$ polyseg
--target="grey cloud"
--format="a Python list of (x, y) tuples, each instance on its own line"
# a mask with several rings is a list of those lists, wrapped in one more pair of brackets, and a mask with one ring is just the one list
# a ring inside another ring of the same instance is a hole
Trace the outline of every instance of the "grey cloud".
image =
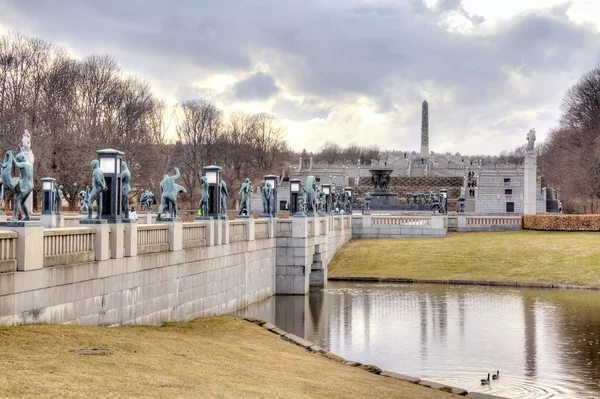
[(270, 75), (262, 72), (259, 72), (237, 83), (233, 87), (233, 92), (236, 98), (240, 100), (247, 101), (265, 100), (268, 99), (279, 92), (279, 88), (278, 88), (274, 78)]
[[(442, 0), (435, 9), (427, 9), (420, 0), (390, 3), (355, 0), (304, 1), (286, 0), (182, 0), (171, 2), (161, 0), (125, 1), (28, 0), (7, 2), (0, 16), (1, 23), (47, 39), (66, 43), (80, 54), (111, 52), (126, 68), (152, 74), (179, 98), (194, 95), (189, 89), (199, 76), (215, 72), (253, 74), (260, 64), (267, 64), (270, 75), (255, 74), (237, 85), (223, 101), (262, 99), (276, 95), (281, 87), (293, 94), (342, 107), (362, 96), (372, 98), (378, 112), (393, 115), (411, 113), (394, 131), (409, 134), (419, 130), (421, 101), (428, 95), (431, 112), (448, 142), (458, 142), (468, 132), (485, 135), (480, 128), (509, 122), (515, 109), (555, 109), (561, 95), (579, 74), (592, 67), (600, 56), (599, 34), (588, 26), (573, 24), (566, 15), (568, 4), (545, 11), (528, 12), (510, 20), (497, 23), (498, 27), (485, 33), (453, 34), (439, 25), (440, 19), (452, 12), (458, 12), (477, 26), (483, 18), (468, 13), (461, 0)], [(326, 112), (310, 106), (280, 100), (273, 111), (292, 120), (308, 119)], [(515, 72), (522, 76), (527, 90), (515, 90), (510, 80)], [(489, 152), (498, 150), (490, 143)]]
[(320, 105), (314, 100), (308, 100), (299, 104), (291, 100), (288, 99), (278, 98), (272, 110), (279, 117), (288, 119), (294, 121), (304, 121), (317, 118), (322, 119), (326, 119), (331, 111), (331, 107), (325, 107)]

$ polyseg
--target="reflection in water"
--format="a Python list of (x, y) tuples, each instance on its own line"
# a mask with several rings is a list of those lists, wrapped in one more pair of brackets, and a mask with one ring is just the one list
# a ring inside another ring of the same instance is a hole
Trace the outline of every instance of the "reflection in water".
[[(272, 297), (237, 313), (262, 318), (287, 331), (306, 338), (345, 358), (365, 363), (375, 364), (385, 369), (461, 387), (471, 391), (483, 392), (513, 398), (600, 398), (600, 293), (589, 291), (528, 290), (486, 287), (329, 282), (325, 289), (316, 290), (308, 296), (288, 296)], [(499, 369), (502, 377), (487, 387), (481, 387), (478, 380)]]

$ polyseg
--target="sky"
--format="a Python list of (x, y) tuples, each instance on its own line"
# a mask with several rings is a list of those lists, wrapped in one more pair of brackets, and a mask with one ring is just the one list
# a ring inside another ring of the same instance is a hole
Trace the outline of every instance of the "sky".
[(317, 151), (327, 140), (341, 144), (377, 145), (383, 150), (420, 151), (421, 101), (428, 100), (430, 151), (469, 154), (494, 154), (525, 144), (528, 130), (535, 127), (539, 143), (560, 119), (560, 104), (565, 91), (600, 62), (600, 0), (283, 0), (0, 0), (0, 30), (10, 29), (62, 45), (78, 58), (94, 53), (111, 53), (125, 71), (148, 81), (157, 95), (173, 104), (180, 101), (200, 99), (212, 101), (227, 112), (237, 109), (253, 112), (272, 112), (285, 124), (288, 141), (294, 150)]

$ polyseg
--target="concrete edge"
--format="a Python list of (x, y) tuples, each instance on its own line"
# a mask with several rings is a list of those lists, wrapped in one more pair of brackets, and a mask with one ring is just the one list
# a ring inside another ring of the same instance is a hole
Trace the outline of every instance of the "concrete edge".
[(464, 280), (448, 279), (425, 279), (403, 278), (388, 278), (366, 277), (328, 277), (328, 281), (373, 282), (406, 283), (436, 284), (457, 285), (497, 286), (508, 287), (534, 288), (555, 289), (584, 290), (600, 290), (600, 286), (588, 286), (568, 284), (556, 283), (519, 282), (507, 281)]
[[(330, 358), (328, 355), (341, 359), (341, 363), (350, 367), (359, 368), (371, 373), (385, 377), (392, 378), (453, 394), (462, 396), (466, 396), (469, 394), (467, 390), (461, 388), (453, 387), (397, 373), (388, 371), (384, 371), (379, 367), (372, 365), (364, 364), (344, 359), (332, 353), (309, 341), (280, 329), (272, 324), (255, 318), (238, 316), (233, 316), (251, 323), (256, 324), (269, 331), (280, 336), (280, 338), (286, 341), (305, 348), (311, 352)], [(502, 399), (504, 398), (490, 396), (489, 398), (482, 396), (476, 398), (485, 399)], [(263, 322), (260, 324), (256, 321)]]

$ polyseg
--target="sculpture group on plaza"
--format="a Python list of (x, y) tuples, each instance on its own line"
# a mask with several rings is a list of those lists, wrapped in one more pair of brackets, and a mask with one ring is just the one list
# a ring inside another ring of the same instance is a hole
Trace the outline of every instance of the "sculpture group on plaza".
[(148, 190), (145, 190), (145, 192), (141, 194), (140, 199), (140, 205), (142, 206), (142, 210), (148, 212), (152, 213), (152, 208), (154, 201), (154, 196), (152, 192)]
[(170, 217), (174, 218), (177, 217), (177, 194), (180, 192), (187, 193), (185, 188), (175, 183), (175, 180), (181, 176), (179, 169), (175, 166), (175, 175), (171, 176), (165, 175), (160, 184), (161, 200), (157, 217), (161, 218), (162, 213), (166, 211), (170, 213)]
[(88, 218), (92, 219), (93, 202), (95, 201), (97, 206), (97, 214), (96, 219), (100, 219), (102, 214), (102, 199), (104, 191), (108, 190), (103, 173), (99, 166), (99, 160), (92, 160), (91, 165), (93, 170), (92, 177), (92, 189), (89, 195), (87, 203), (88, 213)]
[(252, 183), (250, 179), (246, 178), (242, 185), (239, 193), (242, 193), (242, 198), (240, 204), (240, 210), (239, 215), (249, 215), (251, 211), (251, 206), (250, 197), (252, 190)]

